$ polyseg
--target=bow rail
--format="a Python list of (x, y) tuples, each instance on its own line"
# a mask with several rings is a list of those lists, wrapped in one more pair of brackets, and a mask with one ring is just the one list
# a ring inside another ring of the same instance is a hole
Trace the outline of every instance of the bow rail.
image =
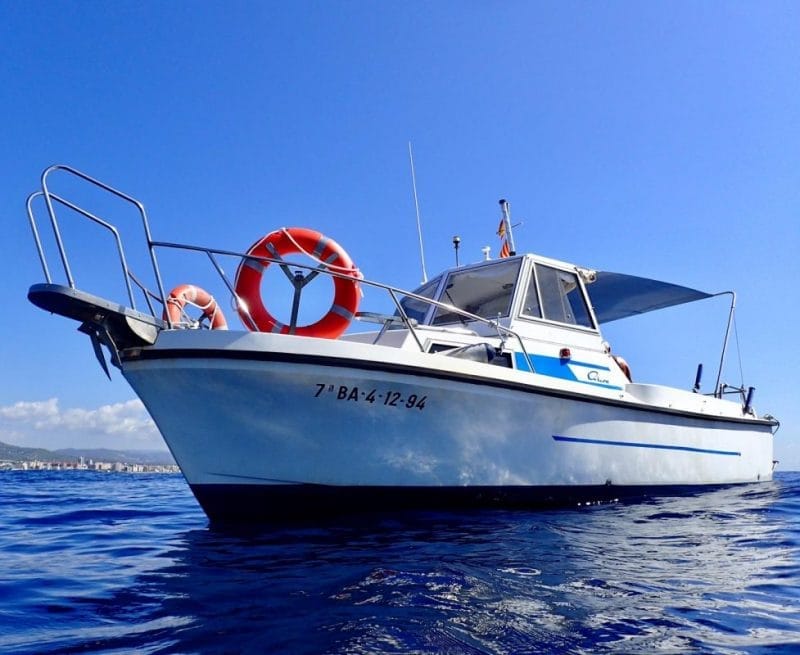
[[(275, 264), (285, 269), (288, 262), (278, 257), (254, 256), (242, 252), (171, 242), (153, 240), (145, 206), (137, 199), (105, 183), (70, 166), (55, 165), (46, 169), (41, 176), (41, 190), (29, 194), (26, 204), (28, 217), (38, 255), (47, 284), (31, 288), (56, 294), (61, 286), (54, 283), (41, 237), (33, 206), (35, 199), (43, 198), (61, 265), (72, 298), (102, 301), (106, 311), (113, 307), (113, 303), (81, 291), (77, 285), (63, 239), (56, 211), (56, 205), (63, 206), (112, 234), (126, 290), (130, 311), (126, 321), (130, 324), (130, 318), (141, 319), (144, 314), (152, 318), (152, 326), (174, 328), (178, 327), (163, 310), (166, 296), (156, 250), (164, 250), (194, 252), (206, 255), (217, 275), (230, 295), (233, 306), (240, 314), (246, 327), (252, 331), (259, 331), (248, 311), (246, 303), (239, 297), (219, 261), (219, 257), (236, 258), (239, 262), (251, 259), (263, 264)], [(62, 172), (98, 188), (135, 207), (140, 217), (157, 291), (150, 290), (131, 270), (120, 233), (115, 225), (50, 190), (50, 177), (57, 172)], [(532, 371), (533, 364), (521, 336), (515, 331), (501, 324), (499, 319), (493, 320), (476, 315), (450, 304), (437, 301), (397, 287), (360, 277), (358, 284), (377, 289), (388, 295), (396, 311), (394, 316), (379, 315), (372, 312), (358, 312), (356, 319), (384, 323), (378, 338), (391, 326), (403, 327), (409, 331), (420, 350), (426, 351), (418, 332), (418, 322), (407, 315), (400, 298), (412, 298), (425, 304), (442, 308), (467, 320), (484, 324), (496, 331), (502, 343), (510, 338), (517, 342)], [(335, 278), (352, 279), (352, 274), (337, 271), (323, 264), (311, 265), (291, 261), (291, 267), (307, 271), (311, 275), (323, 274)], [(81, 330), (89, 333), (112, 350), (112, 362), (118, 365), (118, 344), (104, 324), (99, 333), (83, 324)], [(148, 312), (140, 312), (136, 305), (134, 287), (141, 293), (147, 306)], [(85, 310), (67, 315), (82, 320), (86, 314)], [(291, 328), (296, 328), (297, 312), (293, 310)], [(49, 308), (59, 313), (60, 303), (52, 303), (59, 306)], [(153, 342), (155, 337), (147, 337), (147, 341)], [(126, 310), (125, 305), (119, 305), (119, 309)], [(158, 310), (152, 301), (161, 306)]]

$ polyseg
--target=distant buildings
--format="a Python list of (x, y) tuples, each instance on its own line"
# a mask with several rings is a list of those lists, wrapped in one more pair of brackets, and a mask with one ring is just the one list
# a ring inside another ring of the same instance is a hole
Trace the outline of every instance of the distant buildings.
[(0, 461), (0, 470), (25, 470), (30, 471), (43, 470), (50, 471), (73, 470), (88, 470), (104, 472), (131, 473), (179, 473), (180, 470), (177, 465), (168, 465), (132, 464), (120, 462), (110, 462), (96, 461), (89, 459), (87, 463), (81, 456), (79, 460), (71, 461), (58, 461), (22, 460), (18, 461), (6, 460)]

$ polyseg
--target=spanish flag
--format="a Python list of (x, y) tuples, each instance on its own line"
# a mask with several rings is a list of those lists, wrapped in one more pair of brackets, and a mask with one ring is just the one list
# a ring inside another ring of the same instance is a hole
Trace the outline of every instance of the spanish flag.
[(500, 252), (499, 257), (501, 258), (505, 258), (510, 256), (510, 248), (507, 241), (506, 236), (506, 229), (505, 218), (502, 218), (498, 227), (497, 234), (503, 241)]

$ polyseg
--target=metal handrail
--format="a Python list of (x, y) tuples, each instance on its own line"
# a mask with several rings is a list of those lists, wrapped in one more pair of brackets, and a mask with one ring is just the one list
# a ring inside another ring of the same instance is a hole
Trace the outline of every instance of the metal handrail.
[[(42, 190), (32, 193), (27, 200), (27, 211), (35, 243), (47, 282), (53, 283), (32, 208), (32, 201), (40, 195), (44, 198), (59, 255), (69, 287), (76, 288), (53, 203), (63, 205), (113, 233), (115, 240), (128, 294), (132, 309), (136, 309), (131, 281), (142, 291), (151, 314), (155, 317), (155, 309), (150, 300), (152, 298), (164, 305), (166, 296), (156, 254), (156, 248), (164, 248), (205, 253), (235, 301), (236, 308), (248, 328), (254, 331), (259, 330), (245, 303), (236, 293), (235, 288), (214, 256), (231, 256), (242, 260), (249, 259), (268, 264), (273, 263), (284, 268), (288, 264), (280, 258), (261, 256), (256, 257), (247, 253), (153, 240), (145, 208), (141, 202), (119, 190), (67, 165), (54, 165), (45, 170), (41, 177)], [(135, 206), (141, 218), (148, 250), (159, 294), (154, 294), (141, 283), (128, 268), (121, 237), (115, 226), (50, 191), (48, 187), (48, 176), (57, 171), (63, 171), (87, 182)], [(408, 317), (398, 296), (412, 298), (427, 304), (447, 310), (467, 319), (487, 325), (497, 331), (499, 335), (508, 335), (516, 340), (531, 370), (534, 370), (533, 363), (521, 337), (517, 332), (500, 324), (499, 318), (492, 320), (470, 313), (451, 304), (440, 302), (400, 288), (358, 277), (358, 282), (387, 292), (395, 306), (402, 322), (409, 331), (421, 352), (425, 351), (423, 343), (415, 327), (420, 327)], [(324, 273), (334, 278), (354, 280), (354, 273), (339, 272), (323, 266), (296, 263), (292, 262), (291, 267), (307, 270), (314, 274)], [(171, 329), (174, 325), (167, 315), (167, 323)]]
[[(162, 299), (166, 297), (154, 248), (150, 229), (145, 208), (141, 202), (119, 190), (96, 179), (72, 167), (60, 164), (49, 167), (42, 173), (41, 180), (42, 192), (47, 208), (59, 253), (69, 286), (74, 289), (75, 284), (61, 236), (52, 201), (54, 197), (47, 185), (48, 177), (55, 171), (64, 171), (102, 189), (135, 206), (141, 217), (154, 274), (159, 293)], [(130, 290), (128, 279), (130, 273), (126, 265), (124, 266), (126, 282)], [(49, 274), (45, 274), (50, 282)], [(28, 213), (32, 220), (32, 213)], [(40, 241), (37, 245), (41, 247)], [(40, 256), (44, 256), (40, 251)]]
[(26, 201), (26, 205), (29, 222), (33, 235), (37, 250), (47, 283), (52, 285), (52, 279), (48, 267), (32, 208), (32, 203), (35, 198), (43, 193), (39, 191), (30, 194)]
[[(500, 324), (498, 320), (491, 320), (468, 312), (448, 303), (443, 303), (394, 286), (358, 277), (359, 283), (386, 291), (392, 300), (403, 323), (410, 332), (423, 353), (424, 346), (418, 335), (412, 322), (407, 315), (400, 302), (397, 295), (413, 298), (427, 304), (453, 312), (470, 320), (479, 322), (513, 338), (519, 343), (520, 350), (524, 355), (531, 371), (534, 371), (533, 363), (521, 337), (517, 332)], [(263, 264), (287, 265), (284, 260), (265, 256), (256, 256), (241, 252), (154, 240), (151, 244), (153, 248), (165, 248), (205, 253), (211, 260), (235, 302), (238, 311), (241, 307), (247, 312), (247, 306), (237, 294), (224, 272), (214, 259), (214, 255), (227, 256), (253, 260)], [(354, 275), (321, 268), (313, 265), (292, 262), (291, 267), (318, 273), (323, 273), (332, 277), (353, 280)], [(252, 322), (248, 312), (247, 317)], [(251, 326), (256, 327), (254, 321)]]
[(733, 291), (724, 291), (712, 295), (712, 297), (716, 297), (724, 295), (731, 295), (731, 302), (726, 327), (717, 375), (714, 395), (720, 399), (724, 392), (721, 382), (721, 378), (723, 370), (732, 323), (734, 318), (736, 303), (736, 293)]
[[(128, 267), (122, 243), (121, 236), (115, 226), (85, 210), (71, 202), (53, 193), (49, 193), (52, 199), (105, 228), (113, 234), (115, 240), (128, 294), (132, 309), (136, 309), (134, 296), (130, 282), (132, 275)], [(38, 238), (38, 232), (35, 225), (35, 221), (31, 208), (31, 203), (33, 199), (40, 196), (44, 196), (44, 192), (40, 191), (32, 194), (28, 197), (29, 218), (40, 253), (40, 257), (45, 267), (45, 273), (49, 284), (51, 281), (46, 266), (40, 240)], [(74, 288), (74, 284), (70, 286)]]
[(134, 275), (132, 271), (129, 271), (128, 275), (130, 279), (141, 291), (144, 297), (150, 311), (150, 314), (155, 317), (156, 313), (151, 300), (152, 299), (159, 303), (164, 304), (163, 299), (155, 294), (149, 289)]

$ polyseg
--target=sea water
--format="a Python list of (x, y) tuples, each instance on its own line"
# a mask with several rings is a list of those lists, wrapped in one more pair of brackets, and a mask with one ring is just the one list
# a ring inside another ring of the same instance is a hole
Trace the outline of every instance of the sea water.
[(459, 653), (800, 653), (800, 473), (779, 473), (773, 482), (714, 490), (693, 495), (534, 512), (498, 511), (372, 515), (317, 523), (231, 529), (211, 528), (180, 475), (31, 472), (0, 472), (0, 653)]

